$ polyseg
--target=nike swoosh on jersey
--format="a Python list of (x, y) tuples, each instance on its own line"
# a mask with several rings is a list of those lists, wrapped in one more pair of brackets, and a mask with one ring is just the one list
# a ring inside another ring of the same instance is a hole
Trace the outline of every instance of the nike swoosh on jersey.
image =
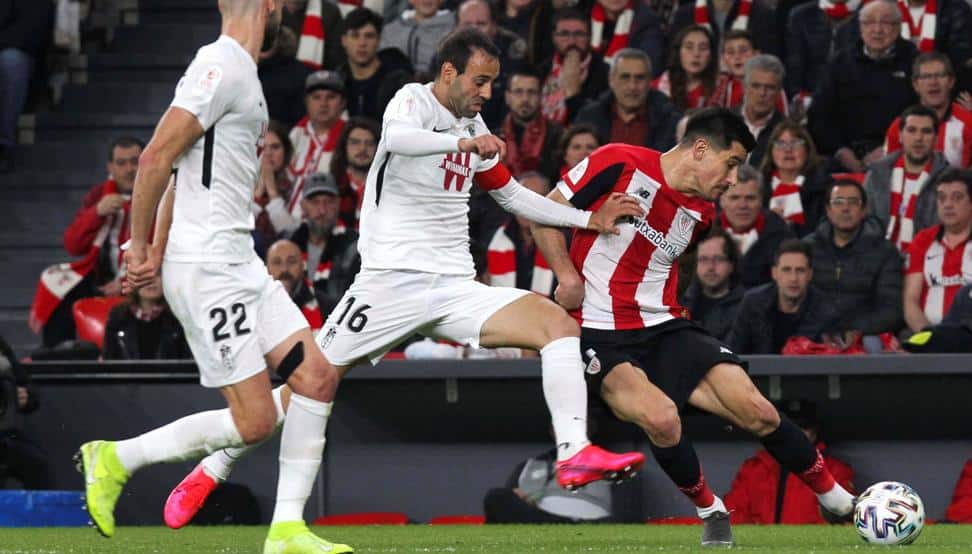
[(451, 126), (450, 128), (446, 128), (442, 129), (433, 128), (433, 131), (438, 133), (445, 132), (451, 130)]

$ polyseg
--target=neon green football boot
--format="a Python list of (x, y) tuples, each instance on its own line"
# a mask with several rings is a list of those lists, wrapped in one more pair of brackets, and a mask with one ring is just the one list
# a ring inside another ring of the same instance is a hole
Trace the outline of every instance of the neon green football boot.
[(115, 530), (114, 508), (125, 484), (130, 477), (117, 457), (115, 443), (97, 440), (83, 444), (73, 458), (79, 472), (85, 477), (85, 499), (88, 512), (97, 530), (105, 537), (113, 537)]
[(264, 546), (263, 554), (352, 554), (354, 551), (352, 547), (342, 544), (334, 544), (323, 539), (311, 532), (303, 521), (293, 521), (272, 524)]

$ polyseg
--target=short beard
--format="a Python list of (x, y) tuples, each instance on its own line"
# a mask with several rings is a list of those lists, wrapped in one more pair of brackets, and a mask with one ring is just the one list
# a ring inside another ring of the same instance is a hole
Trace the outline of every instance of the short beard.
[(328, 237), (333, 227), (333, 224), (329, 225), (325, 224), (318, 224), (316, 221), (308, 219), (307, 223), (308, 229), (310, 234), (317, 237)]
[(930, 158), (930, 153), (923, 158), (919, 159), (914, 157), (909, 154), (906, 154), (907, 161), (913, 165), (920, 165), (924, 166)]
[(366, 164), (362, 165), (357, 164), (349, 161), (348, 166), (352, 169), (359, 172), (368, 172), (370, 168), (371, 163), (370, 162)]

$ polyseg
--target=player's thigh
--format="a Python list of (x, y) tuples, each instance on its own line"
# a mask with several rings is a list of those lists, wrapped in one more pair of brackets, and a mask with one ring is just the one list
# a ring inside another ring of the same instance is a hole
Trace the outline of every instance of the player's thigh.
[(220, 388), (241, 382), (266, 369), (266, 363), (257, 327), (261, 298), (268, 276), (257, 258), (253, 262), (240, 264), (210, 263), (164, 263), (162, 271), (165, 297), (173, 313), (180, 322), (200, 373), (200, 381), (205, 387)]
[(678, 435), (680, 431), (680, 421), (677, 408), (672, 400), (657, 386), (649, 380), (644, 370), (630, 362), (623, 362), (613, 367), (600, 383), (600, 396), (616, 416), (623, 421), (634, 423), (650, 434)]
[(697, 407), (724, 417), (736, 425), (759, 435), (770, 432), (779, 425), (779, 415), (777, 410), (759, 390), (740, 364), (725, 362), (717, 364), (707, 373), (698, 389), (699, 395), (690, 401)]
[(329, 315), (315, 339), (324, 356), (335, 367), (350, 368), (360, 361), (367, 360), (375, 364), (391, 349), (412, 335), (429, 320), (429, 295), (435, 275), (419, 272), (379, 271), (362, 271)]

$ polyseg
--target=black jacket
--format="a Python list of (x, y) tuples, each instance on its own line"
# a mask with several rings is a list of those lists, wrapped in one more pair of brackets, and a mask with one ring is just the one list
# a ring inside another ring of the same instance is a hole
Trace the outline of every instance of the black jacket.
[(937, 6), (935, 40), (935, 50), (946, 54), (950, 59), (959, 77), (959, 90), (968, 89), (972, 84), (969, 79), (972, 75), (972, 9), (965, 0), (937, 0)]
[(782, 218), (772, 211), (763, 209), (765, 221), (764, 227), (758, 239), (741, 258), (739, 270), (742, 285), (748, 289), (771, 281), (771, 270), (776, 252), (782, 242), (786, 239), (795, 237), (795, 233), (785, 222)]
[(39, 56), (47, 46), (52, 33), (53, 2), (41, 0), (5, 0), (0, 3), (0, 50), (8, 48), (15, 48), (23, 51), (35, 57)]
[(829, 220), (825, 219), (819, 224), (817, 230), (803, 239), (812, 246), (813, 258), (813, 285), (829, 296), (839, 314), (839, 330), (859, 330), (866, 334), (879, 334), (885, 332), (895, 332), (903, 326), (902, 297), (902, 259), (896, 247), (885, 239), (883, 226), (871, 215), (863, 223), (856, 238), (845, 247), (839, 248), (833, 242), (833, 228)]
[(711, 305), (706, 313), (700, 317), (696, 312), (702, 293), (701, 287), (697, 281), (693, 279), (679, 303), (690, 312), (692, 319), (698, 323), (710, 333), (721, 341), (726, 342), (731, 332), (741, 302), (746, 290), (740, 285), (733, 287), (727, 295), (718, 299)]
[[(756, 145), (749, 155), (746, 163), (753, 167), (759, 167), (763, 159), (767, 153), (769, 139), (777, 125), (784, 120), (785, 116), (777, 110), (774, 110), (773, 115), (765, 127), (763, 127), (756, 138)], [(742, 116), (743, 105), (740, 106), (733, 111)]]
[[(192, 355), (186, 342), (184, 332), (179, 322), (167, 308), (156, 320), (150, 322), (142, 321), (132, 313), (131, 304), (126, 301), (114, 307), (109, 314), (105, 329), (102, 357), (107, 360), (151, 360), (174, 359), (191, 359)], [(145, 344), (156, 345), (151, 351), (142, 351)]]
[[(665, 152), (676, 144), (675, 136), (676, 126), (682, 115), (667, 96), (656, 90), (650, 89), (646, 100), (648, 128), (643, 144), (637, 145)], [(602, 141), (606, 142), (610, 139), (613, 116), (613, 107), (614, 97), (612, 91), (606, 90), (600, 97), (583, 108), (577, 115), (574, 122), (591, 124), (597, 129)]]
[[(348, 230), (344, 232), (332, 234), (328, 240), (319, 260), (308, 260), (308, 278), (313, 283), (315, 296), (318, 302), (322, 314), (329, 314), (352, 282), (360, 267), (360, 256), (357, 250), (357, 234), (352, 231)], [(302, 223), (289, 239), (299, 247), (302, 252), (306, 253), (309, 239), (309, 230), (306, 223)], [(332, 261), (332, 266), (328, 278), (315, 278), (313, 272), (318, 265), (320, 261)]]
[[(396, 48), (386, 48), (376, 52), (381, 65), (374, 75), (370, 78), (358, 81), (353, 79), (349, 65), (345, 63), (339, 70), (345, 78), (347, 109), (350, 116), (366, 116), (378, 122), (382, 120), (385, 107), (381, 100), (386, 97), (390, 99), (390, 95), (382, 94), (387, 87), (386, 83), (397, 83), (405, 76), (410, 78), (414, 71), (411, 63), (406, 55)], [(303, 102), (299, 107), (303, 108)]]
[[(28, 413), (32, 412), (38, 408), (39, 404), (37, 396), (33, 388), (30, 383), (30, 374), (20, 362), (13, 350), (2, 336), (0, 336), (0, 358), (5, 359), (6, 363), (0, 360), (0, 378), (6, 374), (12, 378), (17, 387), (25, 387), (28, 391), (28, 400), (26, 405), (22, 408), (18, 408), (17, 412), (24, 413)], [(2, 365), (7, 365), (10, 369), (5, 369)], [(0, 408), (0, 416), (4, 410)]]
[[(775, 319), (774, 311), (778, 309), (777, 285), (772, 282), (746, 292), (740, 305), (728, 342), (736, 354), (777, 354), (773, 348), (773, 323)], [(800, 322), (795, 336), (803, 336), (819, 342), (823, 333), (836, 330), (837, 313), (830, 299), (811, 286), (798, 312)]]
[[(574, 122), (576, 116), (587, 103), (599, 97), (605, 91), (609, 89), (608, 81), (609, 67), (600, 54), (592, 53), (587, 78), (578, 94), (566, 100), (567, 116), (567, 122)], [(553, 59), (549, 58), (541, 67), (540, 74), (545, 82), (553, 67)]]
[(261, 82), (270, 118), (278, 120), (289, 128), (296, 124), (306, 113), (304, 101), (304, 83), (311, 70), (292, 56), (278, 55), (261, 61), (258, 67), (258, 76)]
[(842, 50), (826, 68), (816, 90), (809, 112), (809, 129), (820, 152), (829, 155), (844, 147), (850, 147), (860, 157), (872, 149), (882, 145), (888, 126), (905, 108), (918, 102), (910, 80), (912, 64), (917, 52), (913, 44), (898, 37), (891, 58), (873, 60), (865, 55), (862, 41), (858, 40), (853, 47)]
[[(781, 50), (779, 33), (775, 27), (775, 12), (769, 4), (759, 0), (754, 0), (752, 6), (749, 18), (748, 30), (753, 37), (755, 48), (766, 54), (780, 55)], [(683, 28), (694, 23), (695, 2), (680, 2), (669, 30), (669, 37), (673, 37)], [(717, 25), (713, 22), (711, 26), (714, 37), (712, 48), (713, 55), (717, 55), (722, 38)], [(730, 23), (738, 13), (740, 2), (734, 1), (726, 20)], [(708, 6), (710, 17), (713, 12), (710, 0)]]
[(822, 78), (828, 63), (835, 53), (853, 45), (860, 38), (859, 25), (856, 14), (837, 22), (828, 17), (820, 8), (818, 2), (808, 2), (793, 8), (786, 26), (785, 44), (786, 86), (787, 93), (791, 98), (801, 91), (812, 93)]

